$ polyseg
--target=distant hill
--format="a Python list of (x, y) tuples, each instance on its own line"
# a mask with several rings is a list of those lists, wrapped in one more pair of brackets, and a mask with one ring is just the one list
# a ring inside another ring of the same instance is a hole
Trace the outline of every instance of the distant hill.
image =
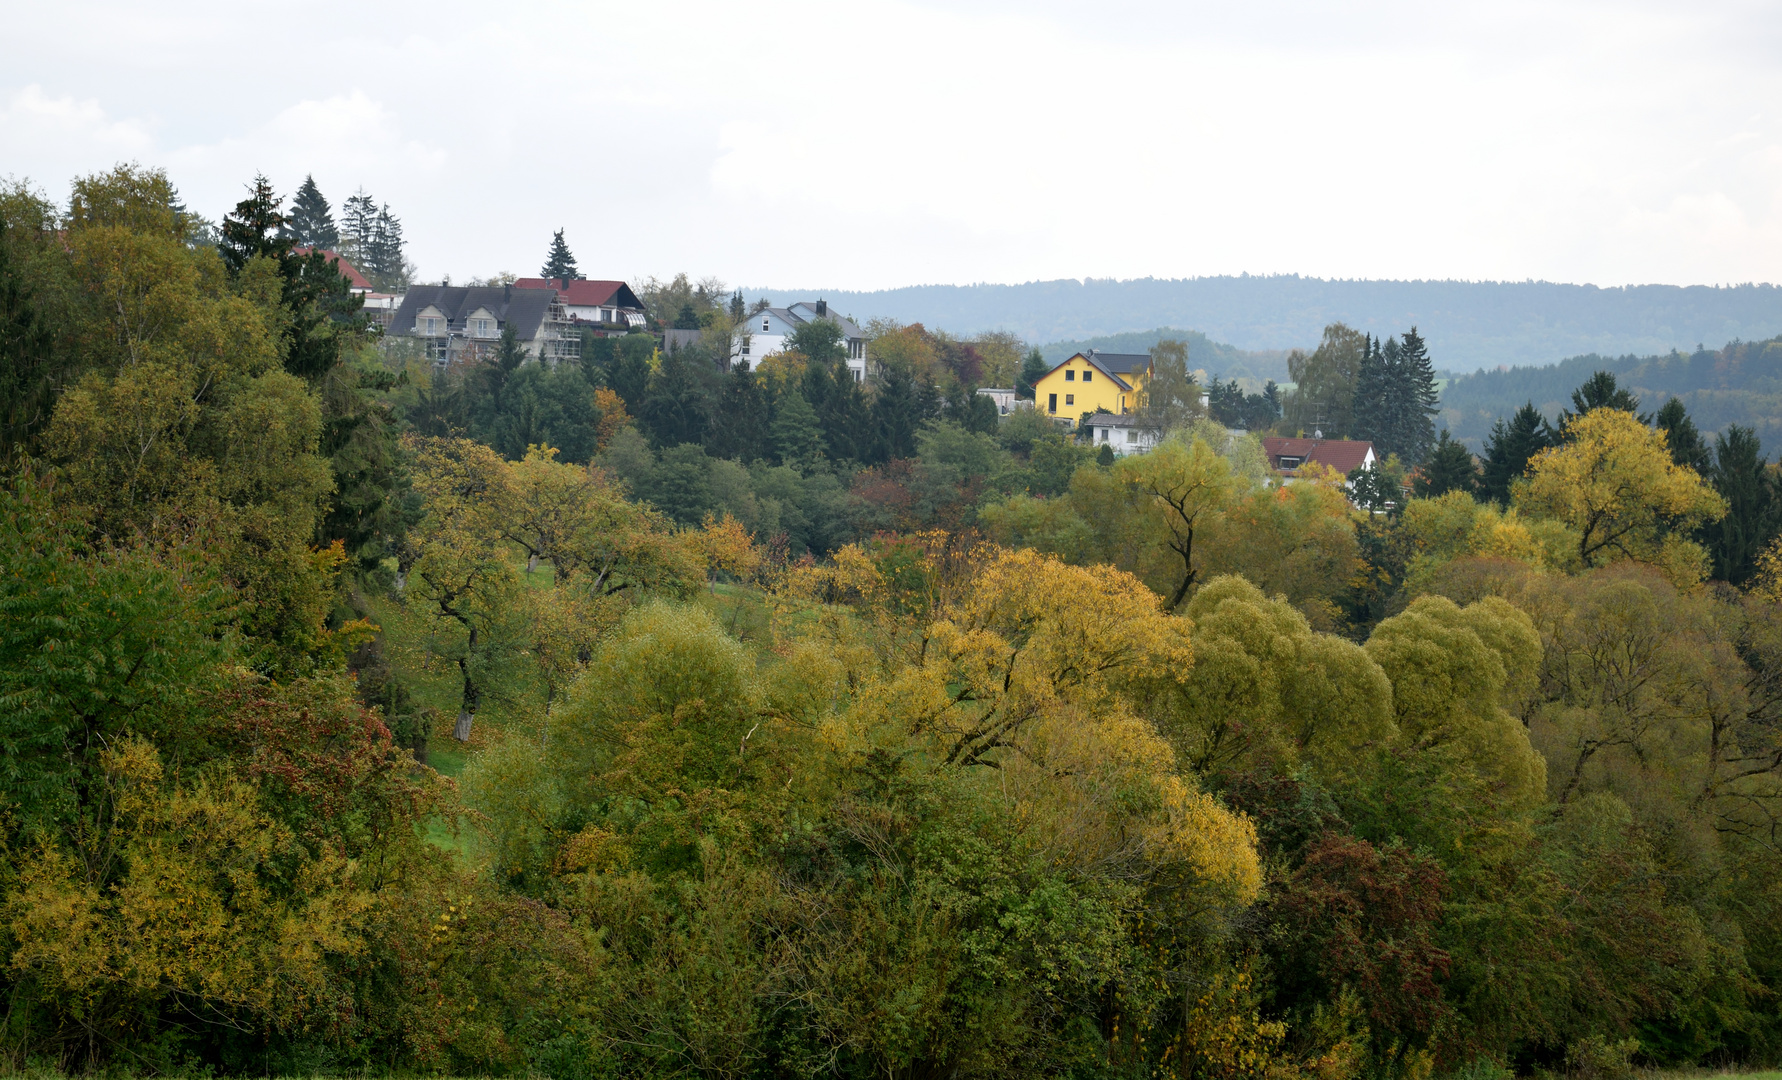
[(1694, 351), (1700, 343), (1763, 339), (1782, 332), (1782, 288), (1767, 284), (1726, 287), (1648, 285), (1606, 288), (1543, 282), (1393, 281), (1333, 280), (1284, 275), (1169, 279), (1036, 281), (1015, 285), (929, 285), (868, 292), (821, 289), (744, 289), (749, 298), (765, 297), (777, 303), (819, 296), (855, 318), (888, 317), (965, 334), (998, 329), (1014, 331), (1033, 343), (1077, 341), (1159, 327), (1189, 326), (1238, 350), (1270, 351), (1315, 345), (1325, 324), (1337, 320), (1374, 334), (1395, 333), (1416, 325), (1429, 343), (1435, 366), (1452, 370), (1549, 363), (1561, 357), (1592, 353), (1605, 356), (1666, 354), (1673, 349)]
[(1734, 423), (1753, 428), (1772, 457), (1782, 446), (1782, 336), (1767, 340), (1729, 343), (1723, 349), (1609, 358), (1593, 354), (1573, 357), (1554, 365), (1481, 372), (1448, 380), (1442, 391), (1438, 424), (1446, 423), (1452, 433), (1477, 452), (1494, 421), (1530, 401), (1550, 420), (1570, 404), (1570, 393), (1595, 371), (1607, 371), (1639, 398), (1642, 411), (1655, 411), (1670, 397), (1679, 397), (1703, 433), (1719, 431)]
[(1145, 353), (1160, 340), (1167, 338), (1185, 341), (1189, 347), (1189, 364), (1191, 369), (1203, 370), (1211, 377), (1253, 380), (1258, 385), (1246, 388), (1253, 392), (1260, 390), (1262, 383), (1272, 379), (1280, 383), (1287, 382), (1286, 350), (1249, 351), (1213, 341), (1200, 331), (1162, 327), (1156, 329), (1101, 336), (1087, 339), (1054, 342), (1041, 346), (1040, 352), (1049, 362), (1056, 363), (1079, 351), (1095, 348), (1105, 352), (1122, 353)]

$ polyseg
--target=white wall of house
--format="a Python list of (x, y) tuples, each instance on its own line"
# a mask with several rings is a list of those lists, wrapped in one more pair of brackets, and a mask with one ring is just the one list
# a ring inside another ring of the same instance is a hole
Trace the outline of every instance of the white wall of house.
[[(732, 352), (732, 365), (740, 361), (746, 361), (752, 369), (768, 356), (782, 352), (797, 326), (770, 310), (749, 316), (735, 334)], [(844, 339), (844, 345), (848, 348), (847, 365), (856, 382), (864, 382), (866, 372), (865, 343), (863, 339)]]

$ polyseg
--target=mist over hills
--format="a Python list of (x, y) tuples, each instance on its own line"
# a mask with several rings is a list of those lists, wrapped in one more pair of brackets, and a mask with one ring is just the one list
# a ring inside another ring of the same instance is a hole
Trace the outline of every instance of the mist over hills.
[(1456, 372), (1507, 365), (1542, 365), (1585, 354), (1605, 356), (1668, 354), (1672, 349), (1693, 353), (1701, 344), (1768, 338), (1782, 331), (1782, 288), (1767, 283), (1723, 287), (1654, 285), (1608, 287), (1540, 282), (1330, 280), (1293, 275), (1243, 276), (1176, 279), (1067, 279), (1007, 285), (923, 285), (876, 291), (745, 289), (747, 296), (779, 303), (820, 296), (856, 319), (887, 317), (964, 334), (1004, 328), (1037, 343), (1079, 341), (1161, 327), (1192, 327), (1210, 341), (1248, 352), (1272, 352), (1315, 345), (1325, 325), (1336, 320), (1375, 334), (1396, 333), (1416, 325), (1429, 343), (1436, 366)]

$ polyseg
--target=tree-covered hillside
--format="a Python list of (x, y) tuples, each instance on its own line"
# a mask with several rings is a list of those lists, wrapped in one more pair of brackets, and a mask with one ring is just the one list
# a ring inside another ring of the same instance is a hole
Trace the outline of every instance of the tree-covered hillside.
[(1289, 381), (1286, 350), (1245, 350), (1210, 339), (1204, 332), (1167, 327), (1103, 335), (1082, 339), (1055, 341), (1038, 347), (1041, 354), (1049, 363), (1057, 363), (1077, 352), (1093, 348), (1112, 353), (1146, 353), (1160, 341), (1170, 339), (1187, 343), (1189, 369), (1205, 371), (1209, 376), (1253, 380), (1259, 385), (1270, 379), (1280, 382)]
[(1760, 339), (1782, 332), (1782, 288), (1766, 284), (1729, 287), (1649, 285), (1618, 287), (1532, 282), (1327, 280), (1293, 275), (1177, 279), (1068, 279), (1015, 284), (927, 285), (875, 291), (765, 289), (757, 290), (777, 304), (822, 294), (840, 311), (947, 327), (959, 334), (1001, 328), (1035, 341), (1077, 339), (1163, 326), (1190, 326), (1241, 349), (1311, 348), (1327, 324), (1339, 322), (1375, 336), (1418, 326), (1439, 366), (1460, 370), (1509, 364), (1539, 364), (1578, 354), (1656, 354), (1734, 338)]
[(1609, 358), (1594, 354), (1576, 356), (1555, 365), (1480, 372), (1452, 380), (1443, 389), (1439, 423), (1445, 423), (1454, 436), (1477, 450), (1497, 418), (1507, 416), (1528, 401), (1550, 419), (1568, 403), (1570, 392), (1597, 371), (1609, 371), (1648, 408), (1657, 409), (1667, 398), (1678, 397), (1702, 431), (1721, 431), (1734, 423), (1754, 430), (1767, 446), (1782, 438), (1782, 336), (1765, 340), (1728, 343), (1723, 349)]

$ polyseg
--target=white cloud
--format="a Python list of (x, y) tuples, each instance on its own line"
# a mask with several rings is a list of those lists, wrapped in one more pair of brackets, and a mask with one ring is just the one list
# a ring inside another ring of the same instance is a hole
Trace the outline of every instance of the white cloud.
[[(561, 225), (588, 271), (634, 276), (685, 269), (754, 284), (865, 287), (921, 282), (1293, 271), (1328, 276), (1542, 278), (1603, 283), (1782, 280), (1782, 120), (1752, 113), (1782, 98), (1782, 12), (1739, 0), (1523, 0), (1437, 5), (1400, 0), (1358, 3), (1017, 0), (774, 0), (744, 9), (714, 0), (471, 3), (399, 0), (369, 20), (342, 3), (301, 21), (210, 0), (160, 6), (154, 19), (93, 0), (23, 13), (22, 39), (46, 41), (0, 74), (4, 167), (50, 185), (128, 157), (168, 166), (194, 205), (219, 214), (257, 170), (288, 191), (310, 172), (336, 203), (362, 185), (402, 215), (423, 270), (462, 276), (534, 266)], [(229, 41), (277, 41), (283, 60), (260, 72)], [(93, 30), (78, 40), (50, 30), (70, 19)]]

